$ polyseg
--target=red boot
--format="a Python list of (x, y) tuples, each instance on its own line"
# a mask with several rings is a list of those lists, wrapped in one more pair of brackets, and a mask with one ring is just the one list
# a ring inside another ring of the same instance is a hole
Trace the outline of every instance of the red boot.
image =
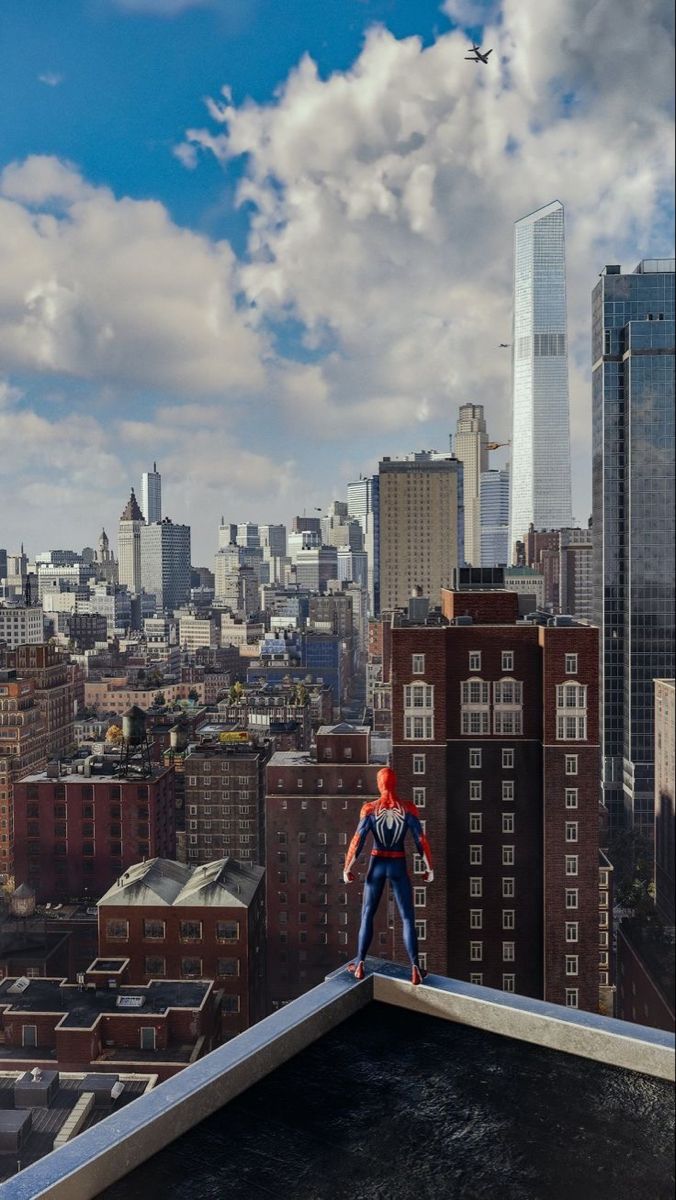
[(364, 979), (365, 973), (364, 965), (363, 961), (359, 961), (356, 965), (354, 969), (354, 974), (355, 980), (359, 981)]
[(427, 973), (427, 971), (414, 964), (412, 966), (411, 981), (412, 985), (416, 986), (421, 984)]

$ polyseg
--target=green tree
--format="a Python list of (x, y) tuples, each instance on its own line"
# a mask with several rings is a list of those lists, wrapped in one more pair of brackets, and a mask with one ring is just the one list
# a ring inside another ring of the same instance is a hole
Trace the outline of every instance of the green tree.
[(199, 701), (199, 693), (194, 687), (189, 690), (187, 699), (195, 703)]
[(166, 707), (166, 698), (163, 692), (161, 690), (157, 692), (153, 698), (153, 707)]

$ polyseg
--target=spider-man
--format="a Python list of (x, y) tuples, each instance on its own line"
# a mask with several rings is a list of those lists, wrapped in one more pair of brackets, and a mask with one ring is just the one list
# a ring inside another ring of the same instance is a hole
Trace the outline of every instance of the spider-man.
[(402, 920), (404, 943), (412, 965), (411, 981), (415, 985), (420, 984), (426, 972), (419, 965), (415, 918), (411, 885), (407, 870), (404, 843), (408, 830), (412, 833), (417, 850), (425, 865), (424, 881), (433, 882), (430, 847), (422, 828), (417, 808), (413, 803), (401, 801), (396, 794), (396, 775), (390, 768), (382, 768), (377, 775), (379, 798), (363, 805), (358, 826), (347, 851), (343, 874), (345, 884), (355, 881), (352, 868), (362, 850), (367, 834), (371, 832), (375, 841), (364, 885), (362, 914), (356, 963), (349, 967), (357, 980), (364, 979), (364, 962), (372, 939), (374, 916), (379, 904), (386, 880), (390, 881)]

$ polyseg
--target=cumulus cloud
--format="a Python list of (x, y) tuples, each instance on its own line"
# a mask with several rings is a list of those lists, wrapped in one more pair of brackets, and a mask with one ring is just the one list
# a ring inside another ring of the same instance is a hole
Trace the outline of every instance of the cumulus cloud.
[(630, 0), (504, 0), (500, 6), (447, 0), (446, 13), (460, 25), (484, 24), (484, 44), (496, 47), (489, 67), (476, 69), (463, 61), (468, 38), (456, 28), (425, 48), (417, 37), (399, 41), (383, 28), (372, 29), (352, 69), (322, 79), (310, 57), (303, 58), (270, 104), (234, 104), (228, 91), (208, 105), (212, 126), (187, 132), (181, 152), (212, 153), (224, 163), (245, 155), (246, 173), (238, 198), (253, 209), (248, 257), (239, 274), (261, 328), (300, 322), (307, 346), (326, 348), (310, 366), (296, 365), (282, 371), (281, 394), (288, 411), (335, 435), (373, 424), (384, 430), (446, 416), (451, 427), (459, 401), (485, 402), (494, 435), (509, 436), (509, 363), (497, 342), (510, 341), (512, 225), (520, 216), (558, 197), (567, 211), (570, 333), (576, 357), (571, 370), (573, 426), (578, 452), (589, 436), (588, 358), (590, 290), (606, 260), (633, 266), (638, 258), (667, 250), (672, 235), (664, 216), (671, 192), (671, 14), (665, 0), (648, 0), (640, 12)]
[(264, 379), (261, 339), (237, 304), (237, 263), (228, 243), (211, 241), (174, 224), (161, 203), (117, 198), (107, 188), (90, 186), (72, 165), (42, 155), (9, 165), (0, 176), (0, 354), (7, 369), (34, 369), (125, 385), (167, 389), (173, 392), (216, 394), (223, 397), (261, 387)]

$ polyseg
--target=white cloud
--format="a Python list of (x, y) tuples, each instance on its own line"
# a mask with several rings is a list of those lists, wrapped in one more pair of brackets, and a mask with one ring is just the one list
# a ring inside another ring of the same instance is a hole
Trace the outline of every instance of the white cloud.
[(63, 373), (86, 379), (225, 397), (263, 385), (262, 342), (236, 304), (236, 262), (230, 246), (175, 226), (161, 203), (117, 198), (107, 189), (89, 185), (72, 166), (53, 158), (36, 156), (7, 167), (0, 177), (0, 353), (7, 369), (33, 369)]
[(57, 72), (47, 71), (38, 75), (38, 80), (49, 87), (58, 87), (64, 80), (64, 75)]
[(496, 47), (489, 67), (478, 70), (463, 62), (468, 39), (455, 29), (425, 49), (416, 37), (398, 42), (386, 29), (372, 29), (353, 68), (323, 80), (307, 56), (290, 75), (273, 103), (233, 105), (229, 93), (208, 108), (217, 128), (187, 131), (185, 145), (215, 154), (223, 163), (245, 154), (247, 165), (239, 199), (254, 206), (248, 258), (240, 277), (261, 324), (299, 321), (309, 343), (328, 350), (312, 367), (294, 366), (282, 371), (281, 398), (286, 410), (334, 437), (376, 426), (384, 433), (429, 419), (454, 424), (458, 402), (485, 402), (494, 437), (509, 436), (509, 361), (497, 342), (510, 341), (512, 222), (555, 197), (564, 201), (567, 217), (570, 332), (576, 358), (571, 371), (574, 447), (588, 477), (590, 290), (606, 260), (632, 266), (641, 257), (668, 251), (671, 234), (664, 216), (671, 195), (670, 16), (665, 0), (651, 0), (640, 10), (629, 0), (510, 0), (498, 9), (452, 0), (445, 11), (463, 24), (494, 15), (484, 34), (484, 44)]
[(191, 9), (212, 7), (216, 0), (112, 0), (113, 4), (121, 10), (134, 14), (149, 15), (163, 17), (173, 17), (179, 15), (183, 12)]

